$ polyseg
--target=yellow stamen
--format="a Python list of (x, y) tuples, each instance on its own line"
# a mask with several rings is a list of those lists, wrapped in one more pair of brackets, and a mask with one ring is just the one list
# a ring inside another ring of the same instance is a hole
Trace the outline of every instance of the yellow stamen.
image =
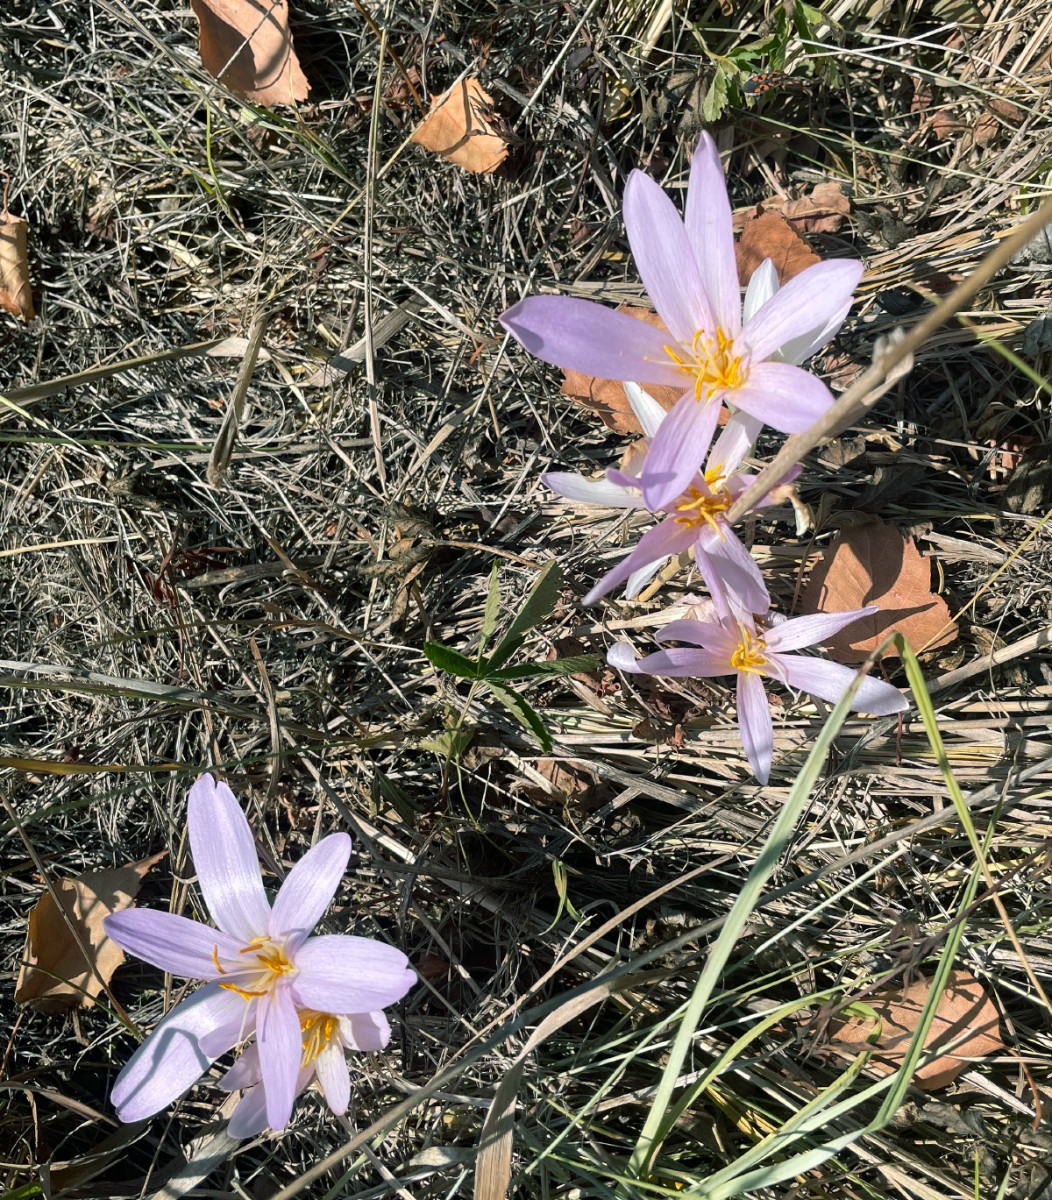
[(762, 637), (755, 637), (746, 629), (740, 627), (741, 639), (731, 657), (731, 665), (736, 671), (760, 675), (764, 674), (764, 668), (766, 664), (766, 644)]
[(212, 960), (220, 974), (228, 977), (228, 981), (220, 983), (220, 987), (234, 992), (247, 1001), (268, 994), (281, 977), (295, 971), (295, 967), (287, 957), (284, 944), (261, 935), (239, 949), (238, 954), (254, 959), (231, 969), (220, 964), (217, 945), (213, 947)]
[(303, 1049), (301, 1061), (301, 1069), (310, 1065), (331, 1042), (335, 1036), (338, 1028), (338, 1018), (334, 1015), (307, 1009), (299, 1013)]
[(676, 504), (674, 510), (676, 523), (689, 527), (698, 527), (707, 524), (723, 539), (723, 531), (716, 519), (730, 507), (733, 498), (726, 485), (726, 477), (720, 465), (705, 472), (704, 476), (707, 493), (701, 492), (698, 488), (690, 487)]
[(742, 355), (734, 353), (734, 338), (718, 327), (713, 334), (701, 329), (696, 331), (688, 351), (684, 343), (679, 343), (676, 349), (669, 345), (664, 346), (665, 351), (671, 361), (683, 372), (692, 378), (695, 397), (698, 401), (708, 400), (712, 393), (718, 390), (733, 390), (742, 386), (747, 374), (742, 361)]

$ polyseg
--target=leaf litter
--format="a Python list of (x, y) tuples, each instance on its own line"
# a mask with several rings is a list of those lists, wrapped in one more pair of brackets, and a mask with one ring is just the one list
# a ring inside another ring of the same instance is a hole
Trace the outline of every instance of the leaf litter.
[(508, 153), (508, 143), (498, 130), (498, 124), (493, 114), (492, 98), (474, 77), (467, 77), (432, 100), (430, 111), (411, 136), (414, 142), (472, 173), (487, 174), (494, 172), (504, 161)]
[(15, 989), (15, 1002), (53, 1013), (77, 1007), (90, 1008), (124, 960), (124, 951), (104, 933), (103, 918), (132, 904), (148, 871), (168, 853), (164, 850), (150, 857), (115, 869), (89, 872), (55, 881), (54, 893), (46, 891), (30, 911), (24, 953)]
[[(912, 1082), (927, 1091), (943, 1090), (964, 1072), (977, 1066), (984, 1057), (1004, 1053), (998, 1009), (981, 982), (965, 970), (952, 971), (938, 1002), (935, 1015), (924, 1044), (926, 1050), (939, 1052), (917, 1069)], [(826, 1031), (831, 1048), (852, 1053), (869, 1049), (874, 1054), (873, 1067), (884, 1074), (897, 1068), (906, 1055), (931, 992), (931, 980), (923, 976), (904, 987), (880, 990), (853, 1007), (861, 1011), (834, 1017)]]
[[(264, 380), (266, 420), (234, 463), (238, 485), (222, 506), (199, 480), (192, 451), (133, 447), (149, 439), (208, 440), (201, 363), (147, 365), (104, 385), (78, 385), (48, 404), (68, 439), (86, 440), (55, 455), (45, 446), (10, 444), (3, 515), (15, 546), (31, 539), (37, 526), (114, 539), (96, 548), (21, 557), (5, 615), (18, 659), (94, 668), (103, 645), (116, 674), (142, 679), (182, 680), (187, 672), (211, 689), (238, 689), (236, 718), (163, 705), (129, 721), (129, 700), (100, 696), (78, 708), (78, 696), (57, 692), (49, 709), (18, 681), (10, 688), (13, 735), (33, 742), (33, 755), (58, 757), (72, 728), (129, 765), (177, 755), (182, 763), (208, 762), (218, 739), (238, 769), (252, 775), (261, 818), (301, 829), (341, 819), (308, 773), (323, 745), (332, 764), (349, 764), (323, 780), (353, 817), (378, 828), (370, 853), (412, 864), (402, 904), (387, 903), (387, 883), (370, 894), (363, 920), (375, 913), (423, 956), (430, 951), (464, 975), (453, 1015), (426, 1004), (407, 1010), (394, 1068), (413, 1086), (428, 1085), (435, 1071), (431, 1047), (457, 1055), (463, 1036), (498, 1008), (504, 1015), (530, 992), (550, 961), (564, 989), (646, 948), (659, 951), (673, 917), (688, 929), (720, 920), (741, 881), (742, 847), (778, 815), (803, 748), (814, 737), (813, 722), (788, 708), (773, 786), (743, 791), (735, 753), (727, 751), (726, 694), (712, 688), (710, 717), (689, 723), (676, 753), (638, 744), (629, 731), (651, 702), (621, 683), (602, 717), (548, 684), (536, 702), (558, 727), (559, 751), (600, 767), (618, 799), (603, 816), (574, 826), (508, 801), (507, 780), (518, 777), (537, 749), (502, 729), (498, 757), (465, 774), (448, 805), (435, 802), (435, 766), (415, 747), (420, 728), (434, 719), (429, 680), (421, 679), (420, 646), (426, 637), (473, 644), (489, 558), (464, 552), (450, 568), (420, 584), (421, 618), (393, 637), (385, 623), (392, 600), (358, 568), (371, 561), (365, 537), (389, 540), (390, 527), (370, 498), (411, 495), (481, 514), (476, 539), (530, 560), (565, 554), (569, 582), (560, 614), (551, 616), (523, 654), (542, 654), (550, 634), (594, 632), (643, 618), (615, 602), (599, 615), (572, 606), (574, 578), (595, 568), (588, 521), (554, 526), (508, 496), (521, 496), (523, 451), (535, 453), (553, 390), (538, 369), (493, 375), (501, 433), (489, 431), (477, 375), (457, 360), (459, 341), (437, 321), (403, 335), (375, 355), (379, 387), (368, 391), (355, 366), (337, 394), (317, 400), (321, 422), (268, 406), (288, 385), (279, 368), (327, 341), (331, 350), (365, 330), (357, 301), (366, 279), (376, 318), (406, 279), (453, 312), (488, 318), (490, 282), (512, 295), (523, 285), (523, 243), (543, 286), (617, 286), (616, 264), (546, 239), (569, 206), (572, 220), (592, 232), (608, 222), (606, 173), (644, 163), (672, 146), (668, 133), (642, 138), (638, 120), (592, 124), (602, 98), (579, 73), (545, 74), (576, 25), (568, 12), (522, 6), (493, 39), (493, 73), (532, 100), (522, 179), (472, 189), (471, 181), (418, 153), (400, 151), (406, 131), (398, 111), (381, 113), (375, 145), (345, 105), (323, 107), (274, 154), (248, 154), (235, 134), (223, 143), (220, 171), (247, 184), (237, 197), (237, 223), (190, 179), (164, 182), (166, 206), (179, 204), (180, 238), (194, 251), (193, 264), (121, 254), (122, 244), (93, 245), (90, 277), (69, 265), (84, 260), (66, 164), (37, 153), (25, 214), (58, 212), (62, 225), (46, 265), (51, 340), (44, 356), (22, 323), (10, 320), (6, 362), (10, 378), (27, 385), (134, 356), (140, 331), (157, 345), (177, 346), (213, 333), (243, 335), (245, 306), (270, 299), (258, 281), (286, 276), (277, 366)], [(795, 847), (791, 884), (775, 905), (763, 910), (780, 995), (804, 993), (812, 984), (801, 963), (828, 947), (842, 963), (865, 937), (865, 917), (875, 903), (942, 911), (956, 902), (962, 842), (947, 817), (925, 826), (944, 797), (924, 740), (907, 722), (899, 743), (867, 743), (864, 721), (851, 724), (831, 760), (808, 835)], [(1048, 157), (1047, 118), (1028, 116), (1028, 133), (996, 164), (990, 158), (958, 161), (953, 171), (898, 136), (875, 149), (829, 130), (829, 152), (906, 232), (895, 248), (884, 247), (881, 221), (849, 232), (867, 256), (875, 288), (917, 282), (936, 260), (954, 275), (970, 270), (988, 239), (1013, 221), (1034, 159)], [(208, 141), (197, 95), (145, 53), (134, 80), (149, 120), (139, 120), (132, 104), (108, 112), (126, 137), (99, 145), (79, 135), (68, 104), (50, 106), (47, 91), (68, 69), (53, 29), (34, 32), (22, 43), (53, 144), (76, 144), (86, 170), (105, 180), (118, 162), (122, 186), (138, 198), (116, 216), (141, 238), (163, 173), (140, 149), (158, 138), (203, 165), (218, 143)], [(1004, 674), (946, 695), (951, 759), (962, 784), (974, 789), (975, 812), (998, 805), (995, 845), (1037, 836), (1047, 815), (1014, 780), (1021, 763), (1032, 769), (1047, 748), (1047, 685), (1030, 679), (1024, 693), (1007, 686)], [(873, 1196), (974, 1195), (974, 1170), (983, 1167), (982, 1186), (992, 1195), (1025, 1155), (1028, 1094), (1014, 1065), (995, 1060), (973, 1068), (994, 1090), (964, 1098), (995, 1117), (981, 1154), (995, 1156), (996, 1181), (971, 1147), (949, 1146), (889, 1128), (858, 1143)], [(201, 635), (177, 637), (124, 574), (128, 524), (142, 517), (94, 496), (95, 476), (77, 465), (97, 437), (115, 473), (143, 467), (147, 482), (161, 474), (176, 485), (127, 555), (156, 571), (171, 546), (207, 553), (210, 540), (242, 546), (247, 568), (271, 573), (189, 593)], [(1045, 415), (971, 333), (948, 329), (903, 389), (906, 436), (970, 440), (967, 424), (932, 396), (952, 379), (955, 403), (973, 420), (991, 391), (1043, 426)], [(553, 1073), (565, 1063), (565, 1042), (541, 1046), (513, 1109), (519, 1162), (530, 1138), (559, 1139), (568, 1168), (577, 1172), (592, 1150), (581, 1117), (608, 1075), (603, 1020), (572, 1028), (575, 1073), (551, 1103)], [(82, 847), (96, 865), (114, 835), (123, 858), (171, 836), (155, 782), (135, 778), (133, 806), (121, 789), (98, 787), (81, 809), (83, 780), (44, 779), (60, 817), (38, 830), (50, 849)], [(835, 81), (831, 60), (807, 65), (807, 94), (771, 97), (765, 111), (806, 127), (809, 115), (843, 103), (880, 128), (917, 48), (903, 42), (875, 65), (845, 27), (835, 32), (853, 58)], [(392, 11), (391, 35), (419, 53), (436, 91), (478, 52), (476, 13), (412, 3)], [(409, 1154), (432, 1139), (470, 1164), (478, 1101), (502, 1067), (491, 1055), (443, 1102), (440, 1121), (406, 1121), (391, 1131), (384, 1152)], [(361, 209), (344, 218), (325, 278), (304, 280), (302, 236), (332, 244), (332, 209), (348, 200), (322, 156), (334, 148), (362, 181), (373, 157), (393, 160), (378, 178), (371, 264), (363, 258)], [(1018, 964), (980, 915), (969, 917), (969, 933), (1012, 1013), (1012, 1046), (1047, 1058), (1047, 1023), (1027, 990), (1019, 986)], [(783, 1103), (792, 1086), (822, 1087), (831, 1075), (819, 1063), (794, 1074), (762, 1036), (748, 1065), (748, 1088), (727, 1071), (719, 1083), (729, 1105), (751, 1114)], [(660, 1168), (718, 1170), (732, 1154), (737, 1130), (708, 1107), (672, 1128)], [(1038, 589), (1048, 545), (1042, 534), (997, 583), (1006, 639), (1038, 633), (1045, 622)], [(697, 890), (676, 885), (654, 935), (618, 924), (596, 945), (594, 914), (635, 899), (713, 854), (732, 856), (713, 868)], [(999, 497), (976, 480), (973, 505), (959, 516), (952, 504), (933, 519), (941, 527), (1012, 552), (1032, 526), (1005, 514)], [(632, 63), (633, 100), (662, 87), (668, 59), (698, 53), (686, 21), (640, 30)], [(91, 113), (110, 77), (105, 47), (134, 32), (120, 15), (126, 6), (101, 6), (97, 38), (84, 36), (85, 69), (68, 85)], [(661, 960), (668, 977), (630, 1000), (645, 1028), (682, 1003), (700, 944)], [(309, 1121), (281, 1144), (282, 1170), (302, 1174), (346, 1140), (342, 1131)], [(39, 1054), (50, 1019), (29, 1015), (11, 1042), (14, 1070), (44, 1068), (43, 1083), (69, 1089), (73, 1077)], [(1022, 264), (996, 326), (1014, 346), (1015, 331), (1048, 307), (1039, 301), (1046, 280)], [(516, 860), (462, 879), (461, 838), (478, 824), (491, 843), (514, 827)], [(591, 923), (583, 930), (566, 922), (547, 938), (552, 855), (575, 856), (569, 891)], [(372, 95), (377, 43), (365, 28), (343, 21), (331, 44), (348, 47), (358, 94)], [(395, 819), (391, 805), (362, 802), (357, 776), (386, 769), (412, 798), (419, 816)], [(185, 1107), (173, 1122), (153, 1125), (149, 1156), (181, 1163), (189, 1124), (203, 1114)], [(626, 1067), (620, 1096), (632, 1124), (655, 1081), (650, 1061), (617, 1061)], [(838, 349), (845, 361), (866, 363), (873, 310), (863, 301)], [(1007, 93), (1029, 106), (1027, 71), (1017, 81), (1007, 72), (1026, 55), (1027, 33), (983, 61), (1002, 62)], [(355, 1088), (360, 1126), (382, 1115), (391, 1098), (367, 1077)], [(806, 1179), (817, 1191), (844, 1195), (849, 1163), (817, 1166)], [(629, 20), (584, 21), (597, 64)], [(753, 1022), (763, 984), (750, 978), (744, 1006), (731, 995), (723, 1012), (729, 1021)], [(281, 766), (271, 772), (255, 749), (266, 744), (269, 717), (283, 725)], [(385, 476), (375, 465), (361, 416), (375, 401)], [(256, 681), (261, 658), (276, 692), (272, 711), (237, 681)], [(1040, 956), (1047, 887), (1032, 891), (1035, 918), (1026, 939)], [(723, 1031), (699, 1033), (698, 1056), (714, 1062), (728, 1050)], [(477, 943), (501, 947), (488, 974), (463, 965)], [(779, 179), (815, 161), (798, 149), (772, 167)], [(977, 62), (925, 51), (951, 79)], [(985, 581), (946, 565), (963, 600)], [(227, 1150), (234, 1170), (255, 1166), (257, 1147)], [(780, 563), (789, 597), (803, 546)], [(68, 1113), (47, 1113), (52, 1139), (70, 1131)], [(538, 1186), (560, 1188), (547, 1160), (535, 1163)], [(524, 595), (535, 569), (516, 569), (507, 587)], [(909, 841), (907, 856), (888, 857), (875, 884), (865, 871)], [(144, 1161), (133, 1150), (107, 1194)], [(739, 171), (743, 199), (767, 189)], [(741, 114), (729, 110), (725, 129), (741, 143)], [(294, 569), (314, 555), (325, 565), (306, 578)], [(35, 812), (41, 781), (17, 799)], [(899, 149), (911, 164), (907, 180), (894, 174)], [(1039, 682), (1047, 649), (1025, 664)], [(28, 151), (39, 145), (42, 123), (26, 128)], [(1008, 1196), (1038, 1194), (1013, 1177)], [(718, 51), (740, 35), (712, 30)], [(985, 86), (981, 76), (962, 78), (961, 93)], [(814, 871), (848, 895), (809, 883)], [(806, 960), (783, 940), (803, 935)], [(316, 155), (297, 138), (304, 131), (322, 147)], [(877, 17), (880, 34), (907, 32)], [(890, 426), (885, 407), (865, 421)], [(993, 35), (974, 31), (981, 56)], [(67, 1144), (77, 1153), (84, 1140), (74, 1131)]]
[[(874, 518), (849, 525), (839, 533), (815, 567), (801, 596), (800, 609), (802, 613), (841, 612), (872, 605), (880, 610), (835, 635), (825, 644), (831, 657), (843, 663), (862, 663), (891, 633), (901, 633), (915, 651), (944, 647), (956, 640), (958, 632), (945, 600), (931, 590), (931, 564), (919, 551), (913, 539), (904, 536), (893, 526)], [(894, 645), (884, 652), (887, 657), (899, 656)]]
[(310, 85), (300, 66), (289, 27), (288, 0), (263, 0), (262, 4), (248, 0), (189, 0), (199, 26), (199, 52), (204, 68), (239, 98), (267, 107), (290, 106), (307, 99)]

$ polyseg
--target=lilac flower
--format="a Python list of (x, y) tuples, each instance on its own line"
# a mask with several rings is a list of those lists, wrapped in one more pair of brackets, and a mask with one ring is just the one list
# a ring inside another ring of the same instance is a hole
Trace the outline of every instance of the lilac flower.
[[(704, 474), (696, 474), (683, 493), (664, 509), (668, 516), (642, 537), (633, 551), (599, 581), (583, 600), (589, 605), (627, 580), (627, 597), (635, 596), (668, 558), (693, 546), (700, 573), (710, 591), (724, 590), (731, 607), (746, 617), (769, 610), (770, 598), (754, 560), (722, 516), (755, 477), (737, 470), (760, 432), (761, 422), (741, 412), (731, 417), (711, 451)], [(569, 473), (553, 472), (542, 476), (542, 482), (558, 493), (572, 499), (627, 508), (642, 505), (641, 478), (620, 470), (609, 470), (605, 481), (589, 480)], [(666, 417), (664, 410), (634, 383), (626, 382), (625, 391), (644, 432), (653, 440)], [(650, 451), (648, 446), (640, 469), (644, 479)], [(763, 498), (756, 507), (771, 503), (770, 498)], [(800, 474), (797, 467), (788, 479)]]
[[(631, 645), (622, 641), (608, 651), (608, 662), (621, 671), (671, 677), (714, 677), (736, 673), (738, 717), (743, 745), (753, 773), (762, 785), (769, 781), (773, 750), (773, 727), (762, 678), (772, 678), (788, 686), (834, 703), (839, 701), (858, 673), (845, 665), (789, 652), (820, 643), (855, 621), (878, 610), (872, 606), (851, 612), (810, 615), (768, 624), (743, 620), (730, 614), (715, 597), (718, 617), (710, 622), (688, 619), (673, 621), (655, 635), (658, 641), (685, 641), (700, 649), (670, 648), (636, 660)], [(864, 677), (852, 702), (852, 710), (880, 716), (903, 711), (909, 706), (905, 697), (889, 683)]]
[[(345, 1056), (346, 1051), (375, 1051), (383, 1049), (390, 1039), (390, 1026), (382, 1012), (340, 1015), (304, 1010), (298, 1014), (302, 1041), (302, 1051), (296, 1083), (296, 1095), (301, 1094), (315, 1079), (330, 1110), (336, 1115), (344, 1115), (350, 1098), (350, 1077)], [(229, 1135), (236, 1138), (253, 1137), (268, 1125), (267, 1093), (261, 1067), (258, 1047), (254, 1045), (248, 1048), (217, 1083), (225, 1091), (246, 1090), (233, 1113), (228, 1126)]]
[(214, 1060), (255, 1032), (262, 1080), (266, 1083), (266, 1118), (272, 1129), (286, 1126), (297, 1091), (302, 1052), (301, 1011), (371, 1014), (402, 998), (417, 979), (403, 953), (381, 942), (355, 936), (308, 936), (334, 895), (350, 856), (350, 837), (340, 832), (320, 840), (291, 870), (271, 906), (265, 894), (250, 826), (229, 788), (205, 774), (190, 789), (187, 830), (201, 890), (218, 930), (169, 912), (135, 909), (112, 914), (104, 921), (106, 933), (125, 950), (172, 974), (210, 981), (166, 1015), (121, 1071), (110, 1095), (121, 1121), (140, 1121), (161, 1110), (189, 1088)]
[(684, 387), (684, 393), (654, 440), (642, 482), (649, 509), (664, 509), (687, 489), (708, 446), (721, 400), (786, 433), (802, 432), (827, 410), (834, 399), (823, 382), (795, 366), (842, 325), (863, 268), (859, 261), (839, 260), (814, 264), (779, 289), (771, 286), (772, 267), (750, 292), (743, 321), (730, 209), (718, 153), (710, 136), (703, 134), (693, 159), (683, 220), (661, 186), (639, 171), (632, 171), (624, 195), (624, 222), (639, 273), (668, 332), (586, 300), (555, 296), (527, 297), (505, 313), (500, 321), (528, 351), (549, 363), (598, 377)]

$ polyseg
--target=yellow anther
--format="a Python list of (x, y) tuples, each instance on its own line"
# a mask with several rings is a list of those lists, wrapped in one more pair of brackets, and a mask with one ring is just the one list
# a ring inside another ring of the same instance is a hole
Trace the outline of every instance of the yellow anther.
[(267, 994), (268, 989), (254, 990), (240, 987), (237, 984), (220, 982), (219, 986), (224, 989), (235, 993), (247, 1001)]
[(723, 539), (723, 531), (716, 519), (730, 507), (733, 499), (726, 485), (726, 479), (721, 465), (705, 472), (704, 478), (707, 491), (703, 492), (693, 486), (688, 489), (674, 507), (675, 522), (688, 527), (698, 527), (707, 524)]
[(238, 955), (247, 960), (239, 964), (232, 964), (228, 961), (225, 967), (219, 960), (218, 946), (213, 947), (212, 960), (218, 972), (228, 979), (219, 986), (235, 993), (247, 1001), (268, 994), (282, 977), (297, 970), (289, 959), (283, 942), (260, 935), (238, 949)]
[(309, 1066), (331, 1042), (335, 1036), (338, 1028), (338, 1019), (334, 1015), (307, 1009), (298, 1013), (302, 1036), (302, 1050), (301, 1068)]
[(762, 637), (753, 637), (748, 630), (741, 628), (741, 639), (731, 657), (731, 665), (736, 671), (762, 675), (766, 664), (766, 645)]
[(734, 353), (734, 338), (718, 327), (713, 333), (700, 329), (695, 332), (688, 353), (682, 342), (676, 349), (668, 345), (664, 346), (665, 351), (672, 363), (692, 379), (695, 397), (699, 401), (708, 399), (716, 390), (735, 390), (744, 383), (746, 373), (742, 363), (742, 356)]

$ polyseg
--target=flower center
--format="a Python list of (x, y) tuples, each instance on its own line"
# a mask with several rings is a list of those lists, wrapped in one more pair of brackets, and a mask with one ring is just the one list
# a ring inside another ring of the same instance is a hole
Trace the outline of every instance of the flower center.
[(301, 1069), (313, 1063), (321, 1053), (334, 1039), (338, 1030), (338, 1018), (331, 1014), (306, 1009), (300, 1011), (299, 1016), (302, 1038), (302, 1048)]
[(688, 527), (700, 527), (706, 524), (722, 537), (722, 531), (716, 519), (730, 507), (733, 498), (726, 484), (726, 478), (721, 465), (704, 472), (705, 492), (695, 487), (689, 487), (674, 507), (675, 522)]
[(707, 401), (716, 391), (735, 390), (744, 384), (747, 374), (741, 355), (734, 353), (734, 338), (718, 327), (713, 334), (701, 329), (697, 330), (689, 347), (684, 343), (679, 343), (675, 349), (667, 344), (664, 349), (674, 364), (692, 379), (695, 398), (699, 401)]
[(227, 982), (220, 982), (220, 987), (235, 992), (247, 1001), (269, 993), (279, 980), (297, 969), (286, 954), (285, 943), (263, 936), (253, 939), (238, 951), (240, 962), (221, 964), (218, 958), (218, 946), (213, 949), (213, 962), (220, 974), (227, 976)]
[(736, 671), (761, 675), (766, 664), (766, 645), (762, 637), (755, 637), (746, 629), (740, 627), (741, 639), (731, 657), (731, 665)]

